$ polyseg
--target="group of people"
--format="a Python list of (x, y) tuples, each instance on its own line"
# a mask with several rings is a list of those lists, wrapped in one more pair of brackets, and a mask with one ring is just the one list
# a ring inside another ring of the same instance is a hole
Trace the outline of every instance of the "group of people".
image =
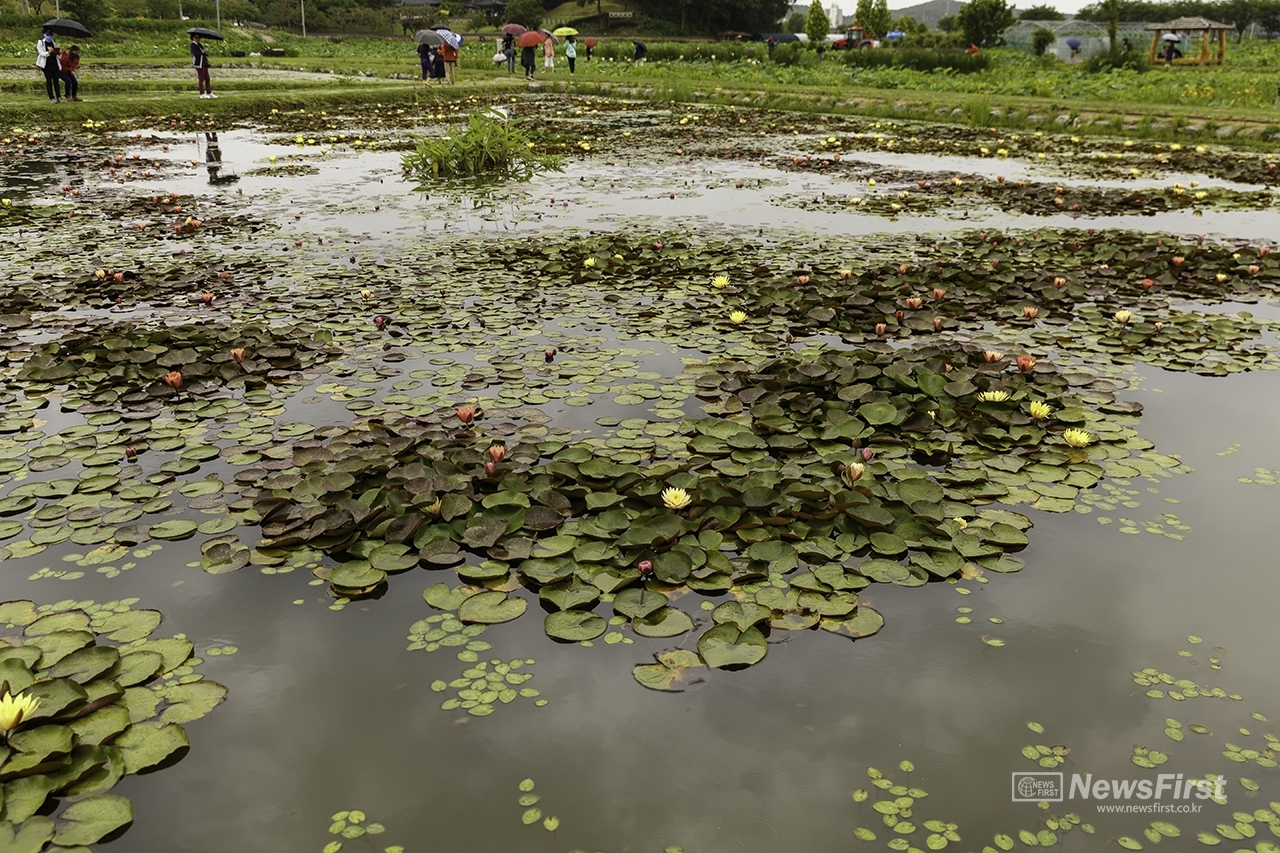
[[(527, 80), (534, 79), (537, 50), (541, 49), (544, 60), (543, 68), (547, 71), (555, 71), (555, 41), (548, 36), (538, 47), (532, 45), (521, 48), (520, 61)], [(508, 73), (514, 73), (517, 44), (515, 35), (509, 33), (504, 36), (501, 50), (494, 56), (495, 62), (505, 60)], [(578, 53), (578, 44), (575, 36), (567, 36), (563, 52), (571, 75), (575, 72)], [(589, 61), (592, 57), (592, 45), (588, 42), (585, 46), (585, 58)]]
[(79, 46), (73, 45), (64, 51), (56, 43), (51, 29), (46, 28), (37, 46), (36, 66), (44, 75), (47, 95), (51, 103), (62, 103), (65, 95), (65, 100), (75, 102), (82, 101), (78, 96), (78, 80), (76, 74), (81, 58)]
[(438, 80), (443, 85), (454, 85), (456, 81), (456, 71), (459, 54), (458, 49), (446, 42), (438, 47), (431, 46), (426, 44), (419, 44), (417, 50), (421, 66), (421, 79), (432, 83)]

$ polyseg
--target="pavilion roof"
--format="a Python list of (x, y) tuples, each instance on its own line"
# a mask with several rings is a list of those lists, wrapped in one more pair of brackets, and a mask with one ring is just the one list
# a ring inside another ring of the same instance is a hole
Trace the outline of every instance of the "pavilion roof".
[(1171, 31), (1235, 30), (1235, 26), (1212, 21), (1206, 18), (1198, 17), (1181, 17), (1165, 23), (1157, 23), (1145, 25), (1144, 29), (1148, 31), (1156, 31), (1160, 30)]

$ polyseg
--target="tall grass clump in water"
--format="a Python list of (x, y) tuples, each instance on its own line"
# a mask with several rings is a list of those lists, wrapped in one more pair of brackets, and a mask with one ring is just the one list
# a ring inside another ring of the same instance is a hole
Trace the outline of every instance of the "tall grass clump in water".
[(965, 116), (970, 126), (981, 128), (990, 127), (992, 122), (990, 98), (977, 98), (968, 102), (965, 107)]
[(472, 114), (464, 132), (458, 135), (420, 139), (414, 152), (403, 155), (402, 166), (406, 176), (421, 181), (444, 178), (484, 178), (526, 180), (536, 173), (545, 170), (560, 171), (560, 158), (554, 155), (537, 153), (535, 141), (513, 120), (481, 114)]

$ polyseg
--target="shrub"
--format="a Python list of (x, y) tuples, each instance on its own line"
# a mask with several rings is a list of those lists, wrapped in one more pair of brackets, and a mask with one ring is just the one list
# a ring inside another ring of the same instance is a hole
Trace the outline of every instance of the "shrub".
[(904, 68), (918, 71), (931, 72), (940, 70), (952, 73), (967, 74), (988, 70), (991, 58), (985, 54), (969, 54), (959, 51), (908, 49), (895, 50), (867, 49), (847, 51), (842, 57), (847, 64), (859, 68)]
[(473, 113), (465, 131), (459, 135), (420, 139), (415, 150), (402, 158), (402, 168), (407, 176), (422, 182), (443, 178), (481, 178), (526, 180), (540, 170), (560, 171), (560, 158), (553, 155), (534, 153), (533, 141), (514, 120), (504, 120)]
[(1051, 31), (1043, 27), (1035, 30), (1031, 35), (1031, 45), (1034, 53), (1038, 56), (1043, 56), (1048, 48), (1056, 39), (1056, 35)]
[(1146, 56), (1137, 51), (1132, 51), (1126, 55), (1117, 50), (1112, 52), (1093, 54), (1082, 66), (1086, 73), (1094, 74), (1127, 69), (1139, 73), (1143, 73), (1149, 70), (1149, 64)]

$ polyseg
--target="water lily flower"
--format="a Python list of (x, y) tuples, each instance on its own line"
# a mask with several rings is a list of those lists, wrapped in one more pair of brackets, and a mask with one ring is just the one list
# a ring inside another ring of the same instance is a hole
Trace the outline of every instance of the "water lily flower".
[(1024, 306), (1022, 312), (1024, 319), (1036, 319), (1038, 316), (1038, 307), (1032, 306)]
[(463, 424), (471, 424), (474, 420), (478, 412), (476, 407), (468, 405), (458, 406), (454, 413)]
[(843, 269), (839, 271), (839, 278), (842, 280), (847, 280), (852, 278), (853, 273), (851, 269)]
[(177, 371), (171, 371), (164, 376), (162, 380), (165, 384), (174, 389), (178, 389), (181, 387), (183, 379), (181, 372)]
[(488, 450), (488, 454), (494, 464), (499, 463), (504, 460), (506, 453), (506, 449), (504, 445), (492, 445)]
[(865, 462), (870, 462), (876, 455), (874, 450), (869, 447), (861, 449), (861, 456)]
[(1263, 246), (1258, 249), (1258, 253), (1260, 257), (1265, 258), (1270, 254), (1271, 250), (1269, 246)]
[(946, 290), (942, 288), (933, 288), (932, 295), (934, 299), (940, 301), (944, 298), (946, 294)]
[(383, 329), (389, 321), (389, 318), (383, 315), (376, 315), (373, 319), (376, 328)]
[(801, 286), (806, 285), (810, 283), (810, 276), (806, 275), (799, 275), (797, 278), (797, 284)]
[(1052, 408), (1047, 404), (1042, 401), (1031, 401), (1029, 408), (1030, 416), (1035, 420), (1043, 420), (1049, 417), (1052, 412)]
[(967, 520), (962, 517), (956, 517), (954, 520), (957, 526), (962, 530), (967, 528), (968, 524)]
[(547, 363), (551, 363), (553, 361), (557, 351), (555, 348), (549, 348), (544, 351), (544, 358)]
[(730, 321), (735, 324), (740, 324), (746, 321), (748, 315), (744, 312), (740, 310), (734, 310), (729, 315)]
[(874, 329), (877, 336), (882, 336), (886, 333), (887, 329), (887, 324), (883, 322), (875, 324)]
[(641, 576), (646, 576), (653, 573), (653, 565), (651, 560), (641, 560), (637, 565), (637, 570)]
[(716, 288), (725, 288), (729, 283), (729, 277), (724, 274), (719, 274), (713, 278), (712, 283)]
[(1122, 325), (1126, 324), (1132, 320), (1132, 312), (1128, 310), (1123, 309), (1118, 311), (1113, 315), (1114, 319)]
[(983, 358), (985, 363), (997, 363), (1003, 360), (1005, 357), (1004, 353), (997, 351), (983, 351)]
[(687, 507), (691, 502), (691, 498), (685, 489), (675, 487), (668, 487), (662, 491), (661, 497), (665, 506), (670, 509), (681, 509)]
[(584, 267), (589, 268), (595, 267), (597, 262), (595, 257), (587, 257), (583, 263)]
[(372, 290), (365, 288), (360, 291), (360, 296), (365, 299), (371, 298), (373, 294)]
[(1145, 278), (1141, 281), (1141, 285), (1144, 290), (1149, 290), (1153, 287), (1155, 283), (1153, 279)]
[(977, 399), (981, 402), (1004, 402), (1008, 400), (1010, 395), (1007, 391), (999, 390), (982, 391), (977, 395)]
[(246, 349), (238, 347), (230, 349), (230, 354), (237, 363), (243, 362), (246, 356)]
[(0, 732), (8, 733), (13, 731), (25, 720), (31, 717), (40, 705), (40, 700), (21, 692), (15, 697), (7, 691), (0, 701)]
[(1025, 354), (1016, 357), (1016, 364), (1020, 372), (1026, 373), (1030, 371), (1035, 367), (1037, 360), (1032, 356)]
[(442, 497), (437, 497), (433, 503), (423, 507), (423, 511), (428, 515), (433, 517), (438, 516), (442, 510)]
[(909, 270), (909, 266), (905, 263), (901, 263), (897, 269), (899, 274), (906, 274)]
[(954, 368), (951, 364), (947, 363), (949, 364), (944, 364), (944, 373), (949, 374), (953, 372)]
[(841, 478), (847, 485), (851, 486), (863, 476), (865, 472), (865, 465), (860, 462), (854, 461), (843, 466), (841, 473)]
[(940, 317), (934, 317), (932, 323), (934, 331), (936, 332), (941, 330), (943, 323), (943, 319)]
[(486, 471), (489, 475), (493, 475), (496, 470), (496, 465), (493, 461), (489, 461), (484, 463), (484, 467)]
[(1057, 289), (1061, 289), (1065, 287), (1068, 281), (1063, 277), (1055, 277), (1053, 281), (1053, 286)]
[(215, 294), (211, 292), (202, 292), (200, 295), (200, 299), (203, 304), (207, 306), (211, 306), (215, 298)]
[(1224, 282), (1228, 279), (1228, 275), (1226, 273), (1218, 272), (1215, 277), (1219, 283)]
[(906, 307), (913, 309), (918, 309), (922, 307), (923, 301), (920, 297), (910, 297), (905, 300)]
[(1094, 441), (1094, 437), (1088, 432), (1084, 430), (1075, 428), (1064, 430), (1063, 437), (1064, 441), (1070, 446), (1074, 448), (1083, 448), (1088, 446)]
[(1182, 256), (1175, 256), (1172, 258), (1172, 262), (1175, 267), (1179, 267), (1182, 266), (1186, 259)]
[(1159, 321), (1154, 323), (1154, 327), (1157, 332), (1161, 331), (1164, 327), (1164, 323)]

